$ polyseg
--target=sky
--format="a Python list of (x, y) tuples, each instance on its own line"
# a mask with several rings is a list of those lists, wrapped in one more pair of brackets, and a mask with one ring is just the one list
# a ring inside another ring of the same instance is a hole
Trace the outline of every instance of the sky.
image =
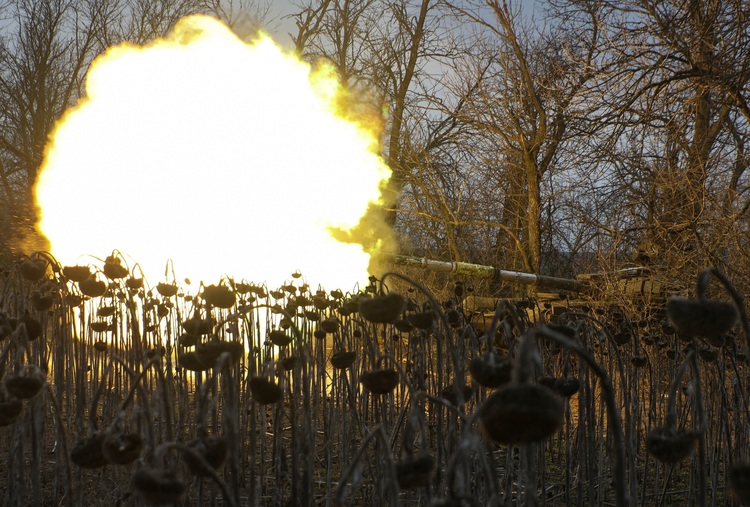
[[(246, 4), (250, 10), (254, 9), (258, 12), (266, 11), (264, 28), (274, 39), (279, 44), (286, 47), (290, 47), (292, 43), (290, 35), (296, 32), (295, 22), (290, 16), (300, 10), (298, 3), (294, 0), (247, 0)], [(524, 14), (530, 16), (545, 3), (540, 0), (509, 0), (510, 6), (520, 5)], [(418, 0), (411, 0), (412, 5), (418, 5)], [(461, 0), (456, 0), (458, 4), (462, 3)]]

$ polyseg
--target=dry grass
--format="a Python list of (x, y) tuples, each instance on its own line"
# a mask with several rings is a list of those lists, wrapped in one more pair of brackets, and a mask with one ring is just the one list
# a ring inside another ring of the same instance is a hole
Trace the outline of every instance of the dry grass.
[[(697, 339), (682, 340), (665, 327), (663, 308), (575, 308), (554, 323), (567, 327), (534, 328), (547, 322), (547, 312), (533, 300), (506, 301), (497, 308), (497, 331), (483, 336), (469, 324), (471, 295), (446, 292), (439, 303), (430, 292), (395, 273), (356, 294), (312, 291), (299, 278), (280, 288), (260, 287), (231, 280), (189, 294), (172, 280), (142, 287), (115, 255), (91, 269), (106, 291), (101, 295), (81, 295), (88, 282), (76, 282), (47, 256), (38, 254), (5, 269), (0, 276), (2, 291), (0, 421), (13, 383), (33, 376), (32, 364), (46, 371), (46, 386), (22, 404), (20, 415), (0, 428), (0, 448), (7, 465), (0, 469), (4, 505), (139, 505), (160, 502), (179, 505), (606, 505), (623, 502), (618, 492), (628, 495), (632, 505), (724, 504), (729, 501), (727, 476), (730, 465), (747, 458), (747, 369), (742, 348), (732, 339), (721, 348)], [(478, 385), (468, 372), (468, 364), (491, 349), (513, 362), (514, 380), (501, 390), (546, 377), (577, 379), (581, 388), (565, 402), (559, 427), (554, 402), (548, 436), (521, 412), (537, 408), (517, 398), (514, 406), (493, 406), (492, 390)], [(671, 412), (676, 427), (700, 430), (702, 444), (676, 464), (659, 464), (645, 450), (646, 433), (664, 424)], [(529, 426), (529, 431), (511, 433), (515, 443), (499, 445), (488, 440), (481, 431), (497, 413)], [(354, 362), (330, 365), (333, 353), (354, 352)], [(407, 297), (378, 301), (390, 285)], [(684, 347), (718, 351), (699, 360)], [(667, 393), (679, 370), (683, 380), (675, 384), (669, 407)], [(733, 329), (729, 335), (744, 343), (745, 336)]]

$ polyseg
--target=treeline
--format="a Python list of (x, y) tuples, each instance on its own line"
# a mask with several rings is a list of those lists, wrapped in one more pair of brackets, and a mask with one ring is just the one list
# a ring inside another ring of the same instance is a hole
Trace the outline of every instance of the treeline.
[(47, 137), (58, 116), (78, 99), (88, 63), (106, 47), (124, 40), (142, 44), (166, 32), (178, 18), (197, 11), (219, 16), (246, 35), (263, 23), (294, 27), (280, 43), (291, 45), (306, 61), (330, 61), (349, 90), (352, 109), (382, 127), (382, 152), (395, 174), (389, 194), (391, 218), (405, 252), (561, 276), (638, 262), (687, 283), (702, 266), (716, 265), (744, 287), (750, 278), (747, 267), (748, 141), (750, 58), (750, 5), (740, 0), (538, 0), (533, 11), (519, 1), (365, 0), (301, 0), (285, 13), (278, 4), (192, 0), (87, 2), (80, 0), (15, 1), (6, 3), (0, 14), (6, 20), (0, 52), (0, 174), (2, 178), (2, 250), (12, 257), (32, 237), (34, 214), (31, 192)]

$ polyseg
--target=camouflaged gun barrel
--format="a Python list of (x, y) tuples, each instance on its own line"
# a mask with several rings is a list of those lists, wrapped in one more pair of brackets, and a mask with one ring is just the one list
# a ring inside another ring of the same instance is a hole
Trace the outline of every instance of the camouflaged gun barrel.
[(432, 259), (396, 254), (387, 254), (388, 261), (396, 265), (414, 267), (482, 279), (494, 279), (561, 290), (580, 292), (586, 289), (587, 285), (580, 281), (573, 279), (561, 278), (516, 271), (505, 270), (490, 266), (461, 262), (441, 261)]

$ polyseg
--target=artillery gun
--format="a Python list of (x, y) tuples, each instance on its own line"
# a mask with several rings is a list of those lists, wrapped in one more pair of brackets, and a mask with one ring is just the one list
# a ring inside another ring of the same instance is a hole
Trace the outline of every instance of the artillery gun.
[[(597, 273), (581, 274), (574, 278), (562, 278), (502, 269), (492, 266), (461, 262), (442, 261), (428, 258), (386, 253), (386, 260), (394, 265), (452, 274), (458, 276), (488, 280), (502, 281), (532, 286), (535, 298), (547, 307), (551, 315), (562, 313), (578, 306), (589, 305), (594, 301), (597, 305), (622, 303), (626, 301), (639, 305), (658, 305), (664, 303), (668, 297), (683, 293), (679, 289), (668, 284), (645, 267), (631, 267), (608, 273)], [(498, 299), (474, 297), (475, 311), (488, 313), (493, 311)]]
[(482, 279), (497, 280), (512, 282), (528, 285), (533, 285), (555, 289), (577, 292), (584, 292), (587, 288), (587, 284), (575, 279), (561, 278), (501, 269), (491, 266), (461, 262), (442, 261), (405, 255), (390, 254), (386, 257), (394, 264), (409, 267), (416, 267), (429, 270)]

